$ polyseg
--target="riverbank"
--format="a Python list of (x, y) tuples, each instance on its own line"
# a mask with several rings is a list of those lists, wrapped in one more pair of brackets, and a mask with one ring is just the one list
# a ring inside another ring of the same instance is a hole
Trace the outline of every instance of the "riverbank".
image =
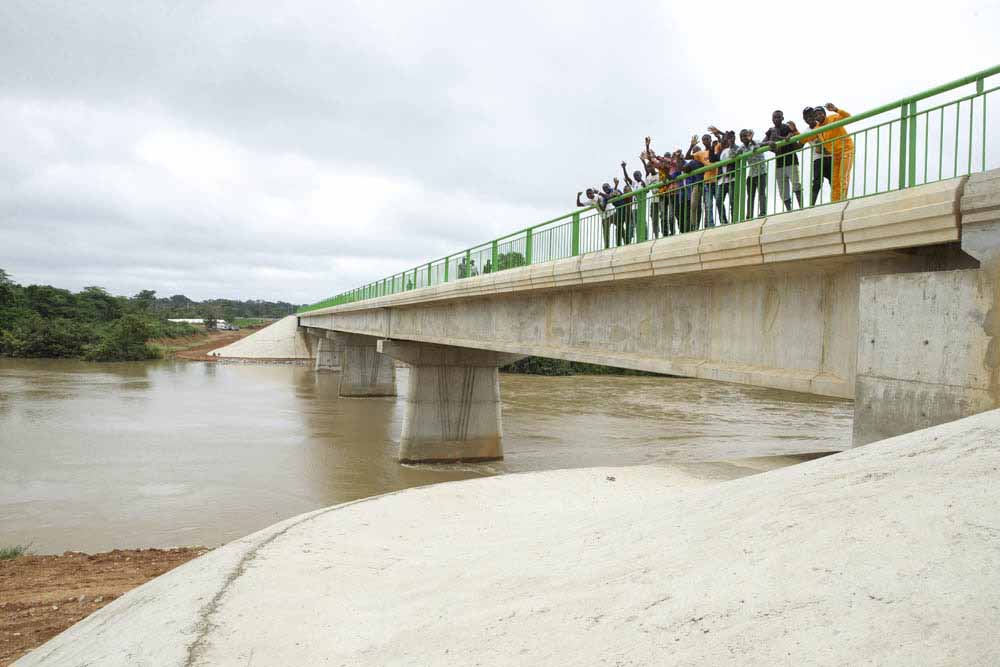
[(190, 337), (154, 339), (149, 342), (161, 351), (165, 356), (195, 361), (218, 361), (217, 357), (208, 355), (209, 351), (231, 344), (259, 331), (261, 327), (249, 327), (236, 331), (211, 331)]
[(224, 546), (128, 594), (26, 657), (21, 665), (77, 665), (86, 659), (99, 664), (432, 664), (992, 664), (1000, 650), (995, 624), (1000, 598), (1000, 554), (997, 550), (1000, 452), (1000, 411), (994, 411), (797, 465), (728, 481), (709, 478), (670, 466), (561, 470), (440, 484), (347, 503), (294, 517)]
[(25, 555), (7, 560), (0, 560), (0, 665), (6, 665), (118, 598), (128, 591), (208, 551), (200, 547), (182, 547), (171, 549), (143, 549), (121, 550), (92, 554), (69, 552), (59, 555)]

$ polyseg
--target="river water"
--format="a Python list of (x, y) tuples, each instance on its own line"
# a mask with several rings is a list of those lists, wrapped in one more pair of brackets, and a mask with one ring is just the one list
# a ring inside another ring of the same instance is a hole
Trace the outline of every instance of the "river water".
[[(552, 377), (501, 375), (506, 459), (498, 463), (452, 466), (401, 466), (396, 460), (403, 408), (400, 398), (338, 399), (338, 374), (317, 374), (302, 366), (221, 364), (167, 360), (147, 363), (97, 364), (69, 360), (0, 360), (0, 545), (31, 542), (35, 552), (95, 551), (118, 547), (218, 545), (299, 513), (358, 498), (419, 485), (486, 475), (573, 467), (654, 464), (708, 465), (699, 462), (729, 462), (733, 476), (797, 460), (771, 457), (840, 450), (850, 442), (852, 403), (792, 393), (689, 379), (597, 376)], [(407, 370), (398, 370), (400, 395), (407, 390)]]

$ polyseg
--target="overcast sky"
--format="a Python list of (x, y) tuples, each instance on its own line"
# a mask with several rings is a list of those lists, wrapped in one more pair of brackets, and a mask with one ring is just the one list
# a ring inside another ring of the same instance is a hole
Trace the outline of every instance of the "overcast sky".
[(686, 2), (350, 2), (346, 0), (194, 2), (0, 0), (0, 265), (22, 284), (43, 283), (75, 289), (98, 284), (119, 295), (150, 288), (165, 296), (260, 298), (310, 302), (570, 210), (577, 190), (612, 177), (622, 159), (637, 165), (643, 136), (650, 133), (658, 150), (680, 145), (708, 124), (764, 131), (776, 106), (797, 119), (802, 106), (832, 101), (855, 113), (1000, 63), (1000, 1), (953, 1), (946, 4), (863, 2), (812, 3)]

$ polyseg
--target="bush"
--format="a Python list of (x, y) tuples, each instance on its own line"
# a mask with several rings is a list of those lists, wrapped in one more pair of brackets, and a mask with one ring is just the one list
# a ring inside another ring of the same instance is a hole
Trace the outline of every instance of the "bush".
[(655, 376), (661, 374), (579, 362), (575, 362), (541, 357), (527, 357), (501, 368), (501, 372), (542, 375), (547, 376), (590, 375)]
[(86, 348), (98, 340), (99, 336), (93, 324), (60, 318), (47, 320), (33, 313), (16, 323), (11, 331), (5, 331), (0, 338), (0, 352), (10, 356), (32, 358), (61, 358), (81, 356)]
[(151, 320), (147, 319), (150, 329), (150, 338), (184, 338), (199, 335), (206, 335), (205, 329), (200, 327), (196, 327), (188, 323), (178, 322), (173, 322), (163, 319), (155, 319)]
[(89, 350), (86, 355), (86, 359), (93, 361), (133, 361), (160, 358), (160, 352), (145, 343), (152, 335), (152, 329), (144, 319), (136, 315), (125, 315), (114, 323), (96, 346)]
[(28, 553), (31, 545), (19, 544), (21, 545), (6, 546), (0, 547), (0, 561), (5, 560), (10, 560), (19, 557)]

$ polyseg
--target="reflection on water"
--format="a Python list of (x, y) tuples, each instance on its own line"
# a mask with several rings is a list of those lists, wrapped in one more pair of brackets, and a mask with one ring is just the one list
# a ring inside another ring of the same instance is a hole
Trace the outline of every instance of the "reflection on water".
[[(0, 360), (0, 543), (32, 542), (41, 553), (74, 549), (90, 551), (122, 546), (216, 545), (301, 512), (362, 497), (435, 482), (495, 474), (582, 466), (711, 461), (841, 449), (850, 441), (851, 403), (769, 390), (693, 380), (640, 377), (570, 377), (502, 376), (506, 460), (498, 463), (457, 466), (400, 466), (396, 461), (403, 402), (394, 398), (338, 399), (338, 376), (297, 366), (230, 365), (173, 361), (121, 364), (44, 360)], [(399, 387), (405, 393), (407, 371), (399, 371)]]

